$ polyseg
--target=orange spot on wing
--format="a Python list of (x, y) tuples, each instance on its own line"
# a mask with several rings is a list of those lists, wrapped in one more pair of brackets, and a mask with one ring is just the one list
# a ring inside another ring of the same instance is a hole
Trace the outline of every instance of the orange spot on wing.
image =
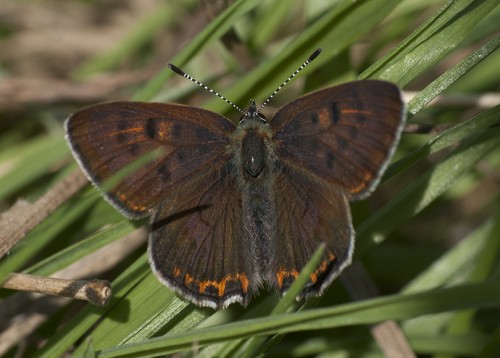
[(356, 193), (360, 192), (366, 188), (368, 183), (372, 181), (374, 177), (374, 173), (370, 172), (371, 171), (366, 171), (363, 175), (363, 179), (364, 181), (360, 183), (356, 186), (355, 187), (351, 187), (350, 192), (352, 193)]
[(173, 272), (174, 277), (177, 277), (181, 275), (181, 271), (178, 267), (174, 267)]
[(317, 275), (316, 272), (313, 272), (310, 276), (310, 278), (313, 284), (316, 283), (318, 278), (317, 279)]
[(277, 273), (276, 275), (279, 288), (281, 289), (282, 285), (283, 285), (283, 281), (285, 277), (289, 277), (292, 276), (296, 279), (298, 277), (299, 273), (297, 270), (293, 269), (292, 270), (280, 269)]
[(191, 283), (195, 281), (195, 279), (193, 277), (186, 273), (184, 277), (185, 277), (185, 283), (186, 285), (190, 285)]
[[(231, 274), (226, 275), (223, 279), (219, 281), (213, 280), (199, 280), (192, 276), (187, 273), (184, 276), (184, 284), (187, 286), (194, 285), (198, 286), (198, 291), (201, 295), (205, 292), (208, 287), (216, 287), (218, 297), (223, 297), (225, 293), (226, 287), (229, 282), (240, 282), (243, 293), (247, 293), (249, 288), (249, 281), (247, 275), (243, 273)], [(173, 272), (174, 277), (179, 277), (182, 273), (179, 267), (174, 267)]]
[(343, 109), (342, 108), (341, 113), (360, 113), (368, 115), (370, 115), (374, 113), (371, 111), (362, 110), (354, 109)]
[(196, 280), (196, 284), (198, 285), (200, 294), (205, 292), (206, 288), (210, 286), (217, 288), (217, 294), (220, 298), (225, 294), (225, 290), (228, 282), (235, 281), (239, 281), (241, 285), (243, 293), (247, 293), (249, 283), (246, 274), (241, 274), (237, 273), (239, 274), (229, 275), (225, 276), (221, 281), (210, 280), (202, 281)]
[(318, 275), (324, 272), (328, 269), (328, 265), (335, 260), (336, 256), (332, 253), (328, 253), (328, 258), (325, 260), (321, 261), (320, 265), (318, 267), (310, 276), (312, 283), (316, 283), (318, 279)]
[(324, 108), (323, 108), (317, 112), (318, 117), (321, 124), (323, 126), (327, 127), (329, 124), (331, 120), (331, 114), (328, 109)]
[(136, 204), (132, 202), (129, 201), (127, 196), (126, 195), (121, 193), (117, 193), (118, 196), (121, 201), (130, 209), (134, 211), (139, 211), (143, 212), (147, 210), (147, 207), (143, 205)]
[(248, 292), (249, 285), (249, 281), (246, 275), (244, 274), (237, 274), (239, 275), (239, 279), (242, 285), (242, 289), (244, 293)]
[(144, 128), (142, 127), (131, 127), (129, 128), (112, 132), (107, 133), (107, 137), (114, 137), (120, 134), (125, 133), (140, 133), (144, 132)]
[[(327, 270), (330, 263), (337, 259), (333, 253), (329, 252), (326, 259), (321, 262), (318, 267), (310, 276), (311, 281), (313, 284), (317, 282), (319, 275)], [(292, 276), (296, 279), (300, 273), (294, 269), (291, 270), (281, 269), (276, 274), (278, 286), (281, 289), (283, 285), (284, 278)]]

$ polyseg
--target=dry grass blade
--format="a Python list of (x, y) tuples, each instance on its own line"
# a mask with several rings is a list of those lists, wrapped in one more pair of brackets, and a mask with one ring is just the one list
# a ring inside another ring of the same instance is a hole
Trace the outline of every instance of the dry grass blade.
[(30, 204), (23, 200), (19, 200), (14, 206), (0, 217), (0, 259), (30, 231), (83, 187), (88, 181), (79, 168), (77, 169), (57, 184), (34, 203)]

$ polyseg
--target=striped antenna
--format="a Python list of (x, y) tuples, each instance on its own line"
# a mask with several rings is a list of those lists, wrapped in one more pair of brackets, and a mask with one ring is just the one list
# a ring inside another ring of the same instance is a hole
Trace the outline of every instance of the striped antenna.
[(174, 65), (169, 63), (168, 66), (173, 72), (186, 78), (199, 85), (199, 86), (212, 93), (226, 102), (239, 111), (240, 113), (245, 114), (245, 112), (240, 108), (220, 94), (197, 80)]
[(290, 76), (265, 100), (262, 104), (257, 112), (259, 114), (262, 110), (277, 93), (293, 78), (303, 69), (310, 63), (322, 52), (322, 48), (318, 48), (318, 49), (314, 51), (304, 63)]

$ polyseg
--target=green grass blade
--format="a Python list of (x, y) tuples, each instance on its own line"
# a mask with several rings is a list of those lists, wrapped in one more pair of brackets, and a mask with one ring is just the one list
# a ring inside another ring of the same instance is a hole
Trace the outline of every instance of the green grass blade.
[(454, 83), (465, 74), (469, 72), (473, 68), (484, 60), (500, 46), (500, 36), (497, 36), (489, 42), (464, 59), (458, 64), (447, 71), (432, 83), (417, 94), (408, 104), (408, 112), (412, 114), (416, 114), (423, 108), (433, 99), (449, 86)]
[(479, 22), (499, 4), (494, 0), (460, 0), (456, 1), (450, 1), (438, 13), (423, 24), (395, 49), (365, 71), (360, 78), (376, 78), (389, 80), (403, 86), (428, 69), (462, 42), (475, 26)]
[(62, 136), (46, 136), (23, 142), (22, 145), (11, 148), (3, 153), (0, 158), (0, 166), (2, 169), (2, 175), (0, 175), (0, 199), (4, 199), (29, 184), (35, 181), (45, 174), (52, 168), (63, 161), (68, 156), (69, 150)]
[(449, 188), (460, 176), (469, 171), (483, 158), (492, 151), (500, 146), (500, 130), (496, 127), (474, 135), (464, 142), (446, 159), (417, 179), (385, 206), (379, 210), (358, 227), (358, 240), (357, 255), (362, 255), (369, 245), (382, 242), (393, 230), (418, 213)]
[(221, 339), (232, 339), (257, 335), (263, 335), (275, 332), (281, 333), (322, 329), (363, 324), (372, 324), (388, 319), (403, 320), (414, 316), (472, 307), (498, 307), (498, 295), (500, 295), (500, 281), (492, 281), (486, 283), (467, 285), (439, 290), (435, 290), (411, 295), (401, 295), (391, 296), (343, 305), (332, 308), (310, 310), (296, 313), (263, 318), (241, 322), (236, 322), (220, 326), (190, 331), (180, 334), (151, 339), (142, 343), (129, 344), (99, 351), (99, 357), (116, 357), (128, 355), (134, 356), (139, 355), (146, 357), (173, 353), (188, 348), (194, 340), (201, 346), (215, 342)]

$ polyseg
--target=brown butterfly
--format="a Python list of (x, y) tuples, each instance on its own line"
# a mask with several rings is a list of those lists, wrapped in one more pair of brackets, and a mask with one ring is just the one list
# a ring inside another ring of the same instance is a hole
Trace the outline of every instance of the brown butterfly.
[[(121, 169), (150, 151), (161, 148), (163, 154), (132, 173), (102, 195), (127, 218), (134, 219), (151, 216), (151, 231), (148, 250), (153, 271), (165, 285), (197, 305), (221, 309), (237, 301), (245, 306), (259, 287), (264, 286), (284, 294), (321, 243), (326, 245), (325, 254), (299, 297), (319, 296), (351, 261), (354, 237), (349, 202), (367, 197), (376, 187), (397, 145), (404, 122), (404, 107), (399, 89), (391, 83), (374, 80), (363, 80), (328, 88), (301, 97), (283, 106), (268, 123), (252, 101), (237, 127), (226, 117), (204, 109), (176, 104), (133, 102), (114, 102), (95, 105), (76, 112), (65, 123), (67, 139), (75, 157), (91, 181), (98, 187)], [(319, 48), (291, 77), (320, 53)], [(174, 66), (170, 67), (175, 71), (189, 77)]]

